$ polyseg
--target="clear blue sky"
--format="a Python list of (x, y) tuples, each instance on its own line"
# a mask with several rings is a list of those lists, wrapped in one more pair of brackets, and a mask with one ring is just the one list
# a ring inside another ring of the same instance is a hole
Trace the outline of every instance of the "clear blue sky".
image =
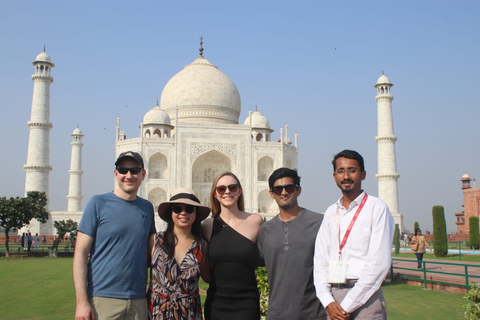
[(51, 141), (50, 210), (66, 210), (69, 175), (71, 134), (78, 124), (84, 134), (83, 163), (83, 206), (93, 194), (106, 192), (114, 188), (113, 170), (116, 118), (120, 115), (127, 138), (139, 137), (138, 126), (146, 112), (154, 106), (168, 80), (198, 56), (199, 36), (204, 36), (204, 56), (234, 81), (242, 98), (241, 124), (255, 105), (268, 118), (274, 132), (271, 139), (279, 138), (279, 128), (288, 122), (290, 139), (296, 131), (299, 136), (299, 168), (303, 190), (299, 204), (321, 213), (341, 195), (332, 178), (331, 158), (338, 151), (347, 148), (358, 150), (366, 160), (367, 178), (363, 186), (372, 195), (377, 195), (377, 143), (377, 109), (374, 86), (383, 69), (392, 82), (394, 130), (398, 139), (396, 143), (400, 212), (404, 214), (405, 228), (412, 230), (414, 221), (418, 221), (423, 230), (432, 229), (431, 208), (435, 205), (444, 205), (448, 231), (456, 231), (454, 213), (462, 211), (461, 176), (466, 172), (473, 178), (480, 178), (478, 131), (480, 112), (478, 94), (480, 67), (480, 2), (476, 1), (279, 1), (208, 1), (82, 1), (46, 1), (40, 5), (33, 1), (2, 1), (0, 27), (1, 58), (0, 99), (2, 114), (0, 120), (2, 181), (0, 195), (23, 197), (28, 134), (33, 84), (30, 77), (35, 70), (31, 64), (44, 45), (56, 66), (51, 72), (55, 80), (51, 87)]

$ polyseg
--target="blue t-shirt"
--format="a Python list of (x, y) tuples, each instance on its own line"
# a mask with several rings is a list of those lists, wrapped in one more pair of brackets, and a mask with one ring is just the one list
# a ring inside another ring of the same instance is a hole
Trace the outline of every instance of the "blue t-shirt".
[(153, 206), (149, 201), (138, 197), (133, 201), (127, 201), (116, 196), (112, 191), (105, 194), (93, 196), (86, 206), (79, 225), (78, 230), (94, 239), (90, 251), (90, 258), (88, 262), (87, 281), (87, 295), (90, 296), (129, 299), (146, 298), (147, 272), (147, 253), (148, 239), (150, 235), (156, 233), (154, 221), (154, 213)]

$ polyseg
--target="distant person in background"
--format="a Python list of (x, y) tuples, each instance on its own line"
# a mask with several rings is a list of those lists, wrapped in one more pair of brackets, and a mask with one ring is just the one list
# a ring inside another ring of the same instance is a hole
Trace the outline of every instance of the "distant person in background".
[(28, 237), (27, 235), (28, 241), (27, 247), (28, 247), (27, 251), (30, 252), (31, 250), (31, 248), (33, 240), (32, 236), (30, 232), (28, 232)]
[(40, 240), (40, 236), (39, 238), (38, 233), (36, 233), (36, 234), (33, 238), (33, 251), (36, 252), (38, 251), (39, 244)]
[(64, 250), (65, 252), (69, 252), (70, 242), (68, 238), (69, 237), (65, 237), (63, 244), (64, 244)]
[(72, 249), (73, 252), (75, 249), (76, 239), (74, 234), (71, 234), (70, 239), (70, 245)]
[(418, 269), (422, 269), (422, 264), (423, 256), (426, 251), (425, 246), (429, 249), (431, 249), (426, 240), (424, 236), (422, 236), (421, 229), (417, 228), (411, 242), (412, 245), (417, 245), (417, 249), (414, 252), (416, 256), (418, 264)]
[(25, 242), (28, 241), (28, 238), (27, 238), (25, 233), (23, 233), (21, 237), (21, 245), (24, 252), (27, 250), (28, 246), (29, 245)]

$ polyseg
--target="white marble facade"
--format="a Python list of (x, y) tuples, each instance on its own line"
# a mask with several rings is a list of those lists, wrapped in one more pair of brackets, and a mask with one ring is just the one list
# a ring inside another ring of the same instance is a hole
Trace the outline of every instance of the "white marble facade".
[[(258, 111), (250, 112), (243, 124), (239, 124), (240, 106), (240, 96), (234, 83), (214, 65), (204, 58), (201, 49), (199, 57), (174, 76), (166, 85), (162, 93), (160, 103), (146, 113), (140, 125), (140, 137), (127, 139), (120, 126), (120, 119), (117, 119), (116, 155), (128, 150), (139, 152), (144, 158), (147, 175), (139, 191), (139, 195), (151, 201), (156, 209), (160, 203), (167, 200), (174, 189), (180, 187), (189, 187), (195, 190), (203, 204), (209, 205), (209, 197), (214, 177), (225, 171), (233, 171), (238, 177), (243, 187), (246, 211), (258, 213), (269, 219), (278, 213), (277, 205), (270, 196), (268, 190), (268, 176), (277, 168), (284, 166), (291, 168), (298, 168), (296, 140), (293, 146), (287, 136), (287, 130), (280, 129), (280, 135), (277, 141), (271, 141), (272, 130), (266, 117)], [(163, 228), (162, 221), (157, 217), (156, 224), (159, 229)]]

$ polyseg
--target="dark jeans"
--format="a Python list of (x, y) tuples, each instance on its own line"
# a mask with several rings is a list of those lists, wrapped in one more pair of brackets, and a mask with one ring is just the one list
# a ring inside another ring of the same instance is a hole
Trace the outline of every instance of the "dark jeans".
[(418, 261), (418, 267), (419, 269), (422, 268), (423, 253), (415, 253), (416, 256)]

